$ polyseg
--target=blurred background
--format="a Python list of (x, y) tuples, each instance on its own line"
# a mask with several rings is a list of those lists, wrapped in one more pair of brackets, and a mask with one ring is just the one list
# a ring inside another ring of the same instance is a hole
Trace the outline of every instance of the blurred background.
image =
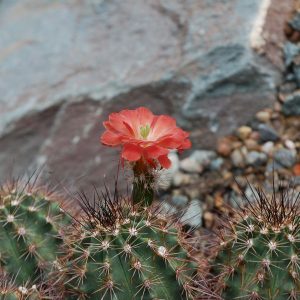
[[(177, 205), (193, 201), (203, 210), (201, 205), (216, 206), (226, 198), (227, 192), (236, 191), (231, 178), (244, 174), (257, 178), (266, 177), (275, 156), (279, 174), (297, 174), (299, 132), (300, 96), (296, 91), (300, 86), (300, 63), (299, 52), (300, 29), (299, 2), (291, 0), (46, 0), (0, 0), (0, 179), (4, 180), (12, 174), (20, 175), (40, 167), (49, 175), (45, 181), (57, 181), (76, 189), (102, 183), (103, 176), (114, 177), (119, 152), (100, 145), (99, 138), (103, 130), (102, 123), (111, 112), (144, 105), (158, 114), (169, 114), (175, 117), (179, 125), (190, 132), (194, 148), (182, 158), (172, 154), (173, 167), (166, 176), (162, 195), (168, 197)], [(287, 159), (285, 166), (279, 163)]]

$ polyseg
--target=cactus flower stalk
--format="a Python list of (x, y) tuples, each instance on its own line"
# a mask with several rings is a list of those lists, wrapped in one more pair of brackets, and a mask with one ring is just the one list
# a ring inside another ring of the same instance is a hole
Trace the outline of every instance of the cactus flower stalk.
[(101, 137), (102, 144), (113, 147), (122, 147), (121, 156), (122, 161), (128, 161), (132, 166), (134, 175), (133, 192), (133, 199), (134, 203), (139, 203), (143, 200), (146, 205), (152, 204), (154, 192), (153, 186), (155, 178), (154, 174), (154, 170), (158, 170), (164, 168), (168, 169), (171, 165), (168, 155), (171, 150), (176, 150), (181, 151), (191, 147), (191, 143), (189, 139), (189, 134), (176, 126), (176, 120), (170, 116), (164, 115), (155, 115), (148, 109), (144, 107), (140, 107), (134, 110), (123, 110), (118, 113), (114, 113), (110, 114), (109, 119), (103, 123), (106, 130)]

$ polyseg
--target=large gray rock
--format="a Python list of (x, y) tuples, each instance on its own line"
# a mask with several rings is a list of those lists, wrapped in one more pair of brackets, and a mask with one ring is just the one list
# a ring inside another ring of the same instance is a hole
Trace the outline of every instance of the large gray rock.
[[(117, 152), (100, 146), (98, 139), (102, 129), (101, 123), (110, 112), (142, 105), (149, 106), (154, 112), (172, 114), (191, 134), (195, 146), (213, 147), (216, 135), (226, 134), (251, 118), (255, 113), (275, 100), (275, 88), (282, 64), (279, 48), (283, 40), (283, 22), (292, 9), (292, 0), (252, 0), (246, 1), (200, 0), (142, 0), (111, 1), (99, 0), (65, 0), (60, 1), (38, 0), (1, 0), (0, 8), (0, 177), (5, 178), (12, 168), (21, 173), (29, 168), (44, 165), (58, 181), (64, 180), (68, 183), (82, 185), (100, 181), (103, 174), (114, 176), (117, 162)], [(265, 57), (258, 55), (254, 48), (260, 52), (268, 51)]]
[(286, 98), (282, 108), (283, 113), (288, 116), (299, 116), (300, 114), (300, 92), (297, 92), (297, 91), (290, 95)]

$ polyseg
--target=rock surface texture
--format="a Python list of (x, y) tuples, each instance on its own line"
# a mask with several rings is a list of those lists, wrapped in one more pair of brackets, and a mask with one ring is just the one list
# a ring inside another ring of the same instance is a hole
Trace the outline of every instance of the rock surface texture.
[(216, 137), (229, 133), (239, 125), (244, 124), (258, 111), (274, 102), (282, 68), (281, 49), (284, 41), (283, 26), (293, 7), (293, 0), (267, 0), (232, 1), (212, 0), (142, 0), (111, 1), (99, 0), (65, 0), (60, 1), (38, 0), (25, 0), (21, 1), (1, 0), (0, 5), (0, 178), (6, 178), (12, 170), (18, 174), (33, 167), (46, 166), (56, 180), (79, 185), (101, 182), (104, 174), (114, 177), (117, 152), (100, 146), (98, 139), (102, 129), (102, 123), (110, 112), (142, 105), (148, 106), (156, 113), (167, 113), (176, 117), (180, 125), (190, 131), (195, 147), (213, 147)]

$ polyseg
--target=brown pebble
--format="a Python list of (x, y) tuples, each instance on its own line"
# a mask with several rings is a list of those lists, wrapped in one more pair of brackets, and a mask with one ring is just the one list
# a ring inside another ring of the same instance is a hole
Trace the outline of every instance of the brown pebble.
[(236, 141), (232, 143), (232, 149), (238, 149), (242, 147), (243, 143), (239, 141)]
[(222, 195), (219, 193), (217, 193), (214, 198), (214, 204), (216, 208), (221, 208), (223, 206), (224, 202)]
[(247, 139), (245, 142), (245, 146), (246, 146), (248, 150), (259, 150), (260, 148), (260, 147), (257, 142), (256, 140), (252, 139)]
[(228, 180), (232, 179), (233, 175), (231, 172), (224, 170), (224, 173), (223, 171), (222, 176), (224, 180)]
[(186, 188), (186, 193), (191, 199), (195, 199), (199, 197), (200, 193), (200, 192), (198, 188), (188, 188), (187, 190)]
[(296, 176), (300, 176), (300, 164), (296, 164), (293, 168), (293, 174)]
[(205, 198), (205, 201), (206, 209), (204, 205), (203, 207), (204, 212), (206, 210), (212, 210), (214, 206), (214, 199), (211, 195), (207, 194)]
[(205, 212), (203, 217), (204, 219), (206, 229), (207, 228), (212, 228), (214, 224), (214, 216), (211, 212), (207, 211), (208, 212)]
[(291, 41), (295, 43), (299, 41), (300, 39), (300, 32), (296, 31), (295, 30), (289, 38), (290, 40)]
[(260, 138), (259, 132), (255, 131), (254, 131), (250, 134), (249, 139), (254, 139), (252, 140), (258, 141)]
[(222, 156), (227, 157), (231, 154), (232, 148), (230, 141), (226, 139), (220, 139), (217, 144), (217, 152)]
[(274, 111), (279, 112), (281, 112), (281, 104), (279, 102), (275, 102), (274, 107)]
[(284, 32), (287, 37), (289, 37), (293, 34), (293, 30), (291, 26), (287, 23), (285, 23), (284, 28)]

